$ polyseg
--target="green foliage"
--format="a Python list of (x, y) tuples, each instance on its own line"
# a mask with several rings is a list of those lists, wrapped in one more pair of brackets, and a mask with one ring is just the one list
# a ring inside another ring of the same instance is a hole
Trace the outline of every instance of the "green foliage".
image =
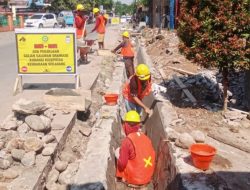
[(130, 5), (124, 4), (119, 1), (118, 1), (114, 4), (115, 12), (116, 14), (121, 16), (124, 15), (128, 14), (132, 14), (135, 8), (134, 3), (133, 3)]
[(103, 5), (104, 7), (104, 9), (108, 10), (108, 11), (112, 9), (113, 5), (113, 0), (54, 0), (52, 3), (52, 7), (55, 11), (68, 10), (74, 10), (77, 4), (80, 3), (84, 5), (86, 10), (87, 10), (91, 11), (93, 7), (100, 7), (98, 6)]
[(217, 67), (221, 71), (235, 69), (250, 69), (250, 0), (183, 0), (181, 8), (179, 22), (178, 34), (181, 40), (180, 49), (187, 57), (201, 64), (205, 67)]

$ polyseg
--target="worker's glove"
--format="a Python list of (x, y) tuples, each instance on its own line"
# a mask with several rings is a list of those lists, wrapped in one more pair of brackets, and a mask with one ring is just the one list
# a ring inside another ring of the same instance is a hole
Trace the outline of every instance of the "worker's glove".
[(153, 114), (153, 110), (148, 108), (145, 109), (146, 115), (147, 113), (150, 118)]

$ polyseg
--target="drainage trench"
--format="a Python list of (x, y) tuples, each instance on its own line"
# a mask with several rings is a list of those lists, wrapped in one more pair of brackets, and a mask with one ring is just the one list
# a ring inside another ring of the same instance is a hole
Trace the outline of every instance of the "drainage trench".
[[(148, 119), (143, 129), (147, 135), (152, 141), (157, 157), (157, 162), (152, 182), (148, 187), (149, 190), (157, 189), (162, 190), (164, 189), (175, 190), (180, 188), (179, 184), (180, 182), (177, 169), (175, 165), (175, 159), (173, 154), (174, 152), (171, 144), (168, 140), (167, 133), (167, 128), (175, 117), (175, 112), (170, 104), (164, 101), (155, 103), (155, 99), (153, 95), (148, 96), (150, 97), (145, 98), (144, 103), (149, 107), (151, 107), (153, 103), (155, 105), (153, 108), (154, 112), (153, 116)], [(110, 151), (111, 157), (109, 161), (107, 173), (108, 189), (124, 190), (127, 188), (120, 182), (116, 182), (115, 177), (115, 161), (113, 150), (120, 146), (122, 139), (125, 137), (121, 129), (120, 115), (118, 114), (116, 121), (112, 129), (112, 135), (110, 146)], [(143, 63), (147, 64), (151, 66), (150, 60), (143, 50), (139, 45), (137, 48), (138, 49), (137, 54), (136, 63)], [(124, 100), (120, 95), (119, 104), (121, 111), (121, 116), (123, 116), (125, 112)], [(123, 75), (123, 82), (126, 77)], [(164, 113), (167, 113), (167, 117), (165, 117)], [(121, 88), (119, 90), (121, 93)]]
[[(101, 109), (103, 102), (102, 96), (107, 90), (112, 80), (112, 75), (114, 68), (112, 64), (109, 63), (113, 61), (111, 57), (107, 57), (102, 60), (101, 66), (101, 71), (95, 83), (91, 89), (91, 105), (89, 109), (85, 112), (79, 111), (76, 114), (74, 124), (71, 131), (69, 132), (66, 140), (60, 151), (58, 151), (58, 155), (52, 161), (53, 164), (49, 167), (51, 168), (44, 182), (41, 182), (40, 189), (50, 190), (61, 189), (70, 189), (79, 188), (75, 183), (75, 179), (78, 173), (81, 169), (81, 162), (84, 162), (86, 151), (88, 150), (89, 142), (92, 137), (92, 133), (94, 133), (95, 129), (100, 123), (100, 115)], [(91, 151), (95, 151), (94, 149)]]

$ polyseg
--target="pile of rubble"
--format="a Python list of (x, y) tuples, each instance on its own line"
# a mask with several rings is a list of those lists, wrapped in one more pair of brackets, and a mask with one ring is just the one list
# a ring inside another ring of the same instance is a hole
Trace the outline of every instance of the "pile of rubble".
[[(183, 83), (196, 98), (198, 101), (203, 103), (206, 102), (222, 103), (223, 91), (222, 79), (222, 75), (218, 74), (214, 71), (205, 70), (195, 75), (191, 76), (186, 76), (180, 77), (180, 79)], [(244, 74), (242, 73), (234, 73), (230, 75), (229, 80), (229, 88), (228, 92), (229, 102), (230, 100), (229, 106), (231, 106), (239, 108), (244, 109)], [(170, 92), (176, 89), (180, 88), (174, 80), (170, 80), (167, 84), (167, 88), (168, 88)]]
[[(36, 157), (39, 155), (45, 156), (49, 156), (53, 153), (56, 146), (56, 140), (55, 136), (51, 135), (50, 132), (52, 127), (51, 123), (55, 115), (55, 111), (50, 108), (43, 102), (35, 102), (21, 99), (15, 103), (12, 108), (13, 114), (8, 116), (3, 122), (0, 127), (1, 130), (0, 135), (0, 182), (8, 181), (15, 178), (19, 175), (21, 170), (35, 165), (36, 163)], [(11, 169), (13, 165), (15, 169)], [(20, 170), (16, 169), (19, 168)]]

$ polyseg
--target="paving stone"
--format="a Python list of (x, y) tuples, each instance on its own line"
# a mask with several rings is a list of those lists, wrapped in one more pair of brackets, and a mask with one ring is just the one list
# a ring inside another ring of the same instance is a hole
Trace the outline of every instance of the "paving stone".
[(53, 154), (55, 149), (53, 146), (47, 146), (43, 149), (42, 154), (44, 156), (49, 156)]
[(0, 169), (6, 170), (7, 169), (11, 166), (11, 164), (9, 160), (3, 159), (0, 158)]
[(30, 167), (34, 165), (35, 165), (36, 157), (36, 153), (34, 151), (26, 153), (21, 161), (21, 163), (25, 166)]
[(79, 164), (77, 163), (73, 163), (69, 164), (66, 170), (60, 174), (59, 178), (58, 180), (60, 184), (72, 184), (74, 179), (73, 178), (77, 172), (79, 167)]
[(17, 130), (19, 134), (24, 134), (28, 133), (29, 129), (30, 130), (29, 126), (25, 123), (23, 123), (23, 124), (19, 126)]
[(62, 172), (67, 168), (68, 164), (68, 162), (62, 161), (57, 161), (55, 164), (55, 169), (56, 169), (60, 172)]
[(60, 154), (60, 157), (59, 155), (60, 160), (70, 163), (74, 162), (76, 159), (76, 158), (72, 152), (68, 152), (64, 151)]
[(30, 138), (26, 138), (24, 144), (24, 148), (26, 152), (34, 151), (37, 152), (41, 150), (42, 148), (43, 150), (43, 141), (38, 138), (34, 137), (28, 137)]
[(49, 135), (45, 135), (42, 139), (43, 142), (47, 144), (52, 142), (56, 139), (54, 135), (48, 134)]
[(19, 100), (13, 104), (12, 109), (15, 112), (28, 115), (36, 114), (40, 112), (42, 112), (48, 109), (47, 105), (43, 102), (39, 101), (32, 101), (24, 99), (21, 99)]
[(39, 116), (35, 115), (29, 115), (31, 116), (27, 116), (25, 119), (25, 121), (32, 130), (39, 132), (44, 132), (48, 130), (50, 128), (47, 128), (44, 124), (42, 120)]
[(59, 172), (57, 170), (53, 169), (52, 169), (48, 175), (48, 183), (51, 183), (49, 184), (54, 183), (57, 181), (59, 177)]
[(17, 125), (16, 121), (8, 120), (10, 121), (5, 121), (0, 127), (2, 130), (16, 130), (17, 129)]
[(192, 131), (191, 134), (191, 135), (196, 142), (199, 143), (204, 143), (205, 141), (205, 137), (204, 133), (198, 130), (194, 130), (196, 131)]
[(21, 149), (12, 149), (11, 154), (14, 160), (19, 161), (21, 161), (23, 158), (25, 154), (25, 151)]
[(13, 148), (14, 149), (23, 149), (24, 145), (24, 139), (18, 138), (14, 138), (10, 140), (7, 144), (6, 148), (7, 152), (11, 152)]
[(18, 177), (19, 175), (17, 171), (13, 169), (11, 169), (11, 168), (3, 172), (3, 175), (5, 179), (14, 179)]
[(195, 142), (192, 136), (187, 133), (182, 133), (184, 134), (180, 134), (179, 138), (177, 140), (176, 138), (175, 145), (184, 149), (188, 149), (191, 145), (195, 143)]
[(40, 117), (46, 129), (52, 128), (51, 127), (51, 119), (45, 116), (41, 115)]

